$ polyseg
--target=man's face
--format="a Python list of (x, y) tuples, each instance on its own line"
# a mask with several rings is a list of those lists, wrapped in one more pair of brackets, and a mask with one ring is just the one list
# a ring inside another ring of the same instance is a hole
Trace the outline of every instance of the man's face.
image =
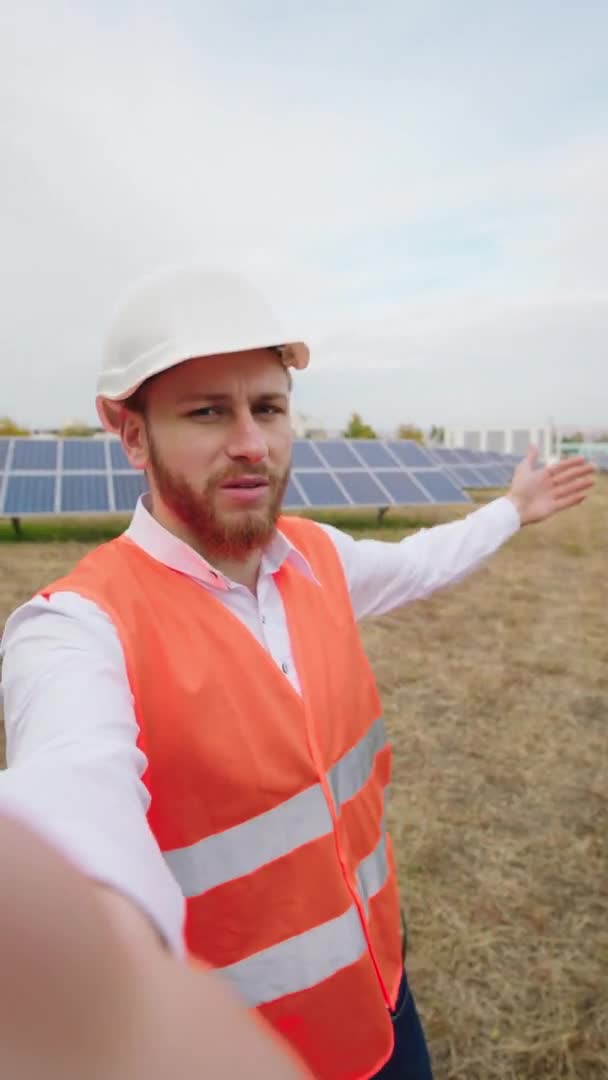
[(122, 427), (123, 441), (133, 464), (148, 471), (155, 509), (166, 523), (179, 522), (180, 532), (210, 558), (241, 559), (263, 546), (273, 534), (289, 475), (291, 452), (288, 375), (272, 350), (262, 349), (216, 357), (206, 357), (187, 361), (157, 376), (144, 389), (145, 415), (128, 413)]

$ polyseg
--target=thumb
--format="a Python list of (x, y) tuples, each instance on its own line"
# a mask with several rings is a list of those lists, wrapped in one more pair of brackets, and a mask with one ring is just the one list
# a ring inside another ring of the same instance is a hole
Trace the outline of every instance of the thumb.
[(530, 445), (525, 459), (527, 464), (532, 468), (536, 466), (538, 459), (538, 448), (534, 445)]

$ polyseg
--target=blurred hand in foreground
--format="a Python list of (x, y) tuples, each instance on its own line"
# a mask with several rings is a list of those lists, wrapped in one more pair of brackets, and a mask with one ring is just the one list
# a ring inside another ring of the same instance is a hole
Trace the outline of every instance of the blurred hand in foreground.
[(523, 526), (545, 520), (556, 513), (570, 508), (581, 503), (593, 487), (596, 471), (594, 466), (581, 457), (568, 458), (556, 464), (538, 468), (538, 450), (531, 446), (526, 457), (515, 469), (508, 497), (516, 507)]
[(233, 1080), (237, 1077), (271, 1080), (313, 1080), (291, 1052), (258, 1017), (241, 1006), (216, 974), (178, 959), (154, 943), (148, 948), (128, 948), (105, 909), (98, 889), (33, 832), (0, 814), (0, 857), (3, 865), (0, 897), (0, 1077), (33, 1080), (178, 1080)]

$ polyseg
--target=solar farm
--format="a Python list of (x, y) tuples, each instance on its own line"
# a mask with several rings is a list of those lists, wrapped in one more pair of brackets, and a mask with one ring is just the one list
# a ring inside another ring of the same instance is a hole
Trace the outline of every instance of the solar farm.
[[(500, 488), (508, 483), (518, 457), (490, 452), (423, 447), (409, 440), (326, 439), (317, 441), (296, 439), (293, 450), (292, 473), (284, 502), (285, 511), (323, 509), (412, 507), (432, 504), (454, 506), (471, 501), (466, 489), (478, 490)], [(0, 439), (0, 516), (15, 518), (45, 515), (123, 514), (132, 512), (145, 484), (142, 475), (131, 468), (118, 439), (14, 437)]]
[[(408, 924), (408, 967), (431, 1048), (437, 1080), (605, 1079), (608, 1074), (608, 750), (608, 663), (606, 543), (608, 476), (600, 475), (595, 490), (583, 507), (521, 532), (471, 578), (420, 603), (362, 624), (363, 640), (379, 684), (394, 749), (394, 783), (388, 810)], [(0, 440), (0, 617), (0, 622), (42, 585), (63, 574), (96, 543), (123, 530), (142, 487), (141, 476), (130, 469), (118, 442), (110, 439), (9, 439)], [(285, 510), (332, 521), (357, 537), (396, 542), (420, 528), (457, 520), (505, 491), (517, 458), (492, 452), (424, 447), (408, 441), (334, 440), (296, 441)]]

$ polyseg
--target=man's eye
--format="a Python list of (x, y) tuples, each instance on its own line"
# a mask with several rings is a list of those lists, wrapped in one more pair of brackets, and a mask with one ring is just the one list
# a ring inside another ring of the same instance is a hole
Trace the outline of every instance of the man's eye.
[(259, 406), (256, 411), (259, 413), (268, 414), (280, 414), (283, 410), (278, 406), (270, 404), (265, 404)]
[(207, 407), (201, 407), (191, 411), (188, 415), (192, 417), (197, 417), (204, 418), (219, 415), (221, 411), (219, 407), (215, 406), (209, 406)]

